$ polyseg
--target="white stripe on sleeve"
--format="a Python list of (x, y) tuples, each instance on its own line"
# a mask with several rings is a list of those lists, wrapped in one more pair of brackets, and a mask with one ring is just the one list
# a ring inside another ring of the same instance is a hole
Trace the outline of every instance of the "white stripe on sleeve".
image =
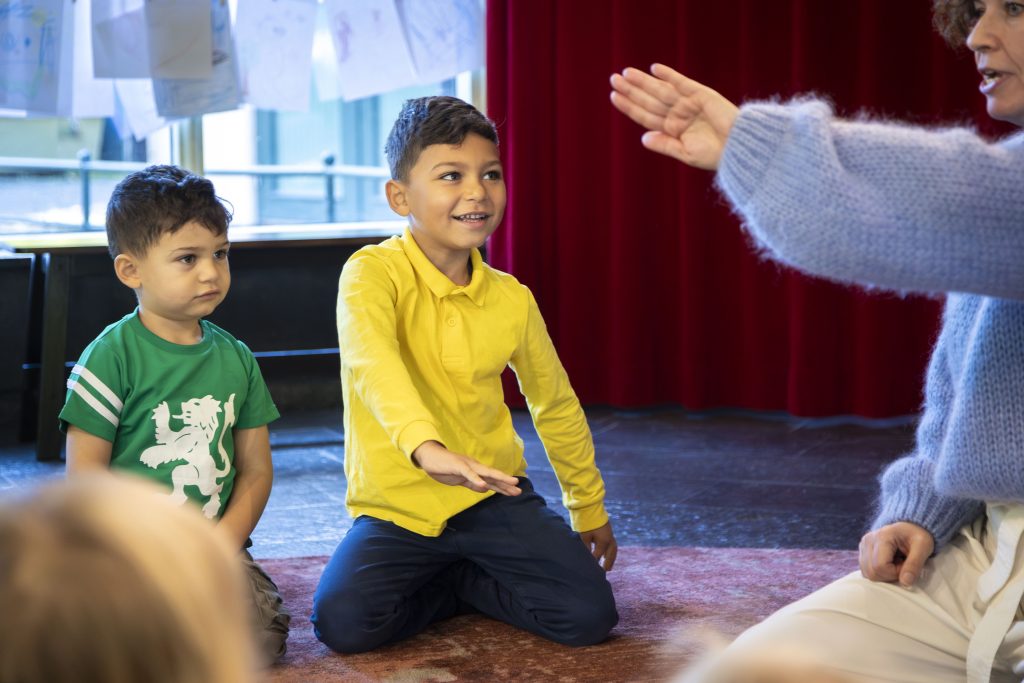
[(123, 404), (119, 397), (111, 390), (93, 373), (85, 367), (77, 364), (73, 367), (72, 372), (78, 375), (85, 380), (119, 412), (123, 409)]
[(79, 382), (69, 379), (67, 386), (99, 414), (106, 419), (116, 428), (119, 423), (119, 418), (97, 399)]

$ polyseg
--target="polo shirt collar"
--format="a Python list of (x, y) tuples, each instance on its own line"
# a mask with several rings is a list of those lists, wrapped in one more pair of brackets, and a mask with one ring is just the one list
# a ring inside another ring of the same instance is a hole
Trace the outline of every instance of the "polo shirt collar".
[(483, 305), (486, 285), (483, 262), (479, 249), (473, 248), (470, 255), (472, 267), (472, 274), (470, 284), (463, 286), (457, 285), (433, 265), (423, 252), (412, 235), (410, 229), (406, 226), (402, 239), (403, 248), (414, 269), (435, 296), (441, 298), (455, 294), (464, 294), (477, 305)]

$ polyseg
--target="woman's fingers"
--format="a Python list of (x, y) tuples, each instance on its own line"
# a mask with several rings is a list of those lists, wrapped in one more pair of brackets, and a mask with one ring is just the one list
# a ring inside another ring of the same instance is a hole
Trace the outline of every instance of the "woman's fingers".
[(697, 93), (699, 86), (695, 81), (691, 81), (673, 71), (668, 70), (681, 80), (682, 91), (669, 81), (656, 77), (634, 68), (629, 67), (622, 71), (622, 77), (632, 88), (631, 93), (643, 94), (642, 104), (654, 113), (665, 115), (683, 99)]
[(701, 83), (687, 77), (670, 67), (659, 63), (656, 63), (651, 66), (651, 72), (656, 79), (660, 79), (670, 84), (677, 93), (686, 96), (692, 95), (707, 87)]
[(615, 73), (611, 78), (612, 87), (611, 100), (614, 106), (634, 121), (649, 130), (659, 130), (663, 126), (665, 109), (662, 105), (648, 95), (629, 85), (621, 75)]
[(653, 131), (649, 131), (642, 136), (641, 140), (644, 147), (652, 151), (666, 155), (676, 159), (684, 163), (691, 163), (684, 146), (679, 139), (665, 133)]

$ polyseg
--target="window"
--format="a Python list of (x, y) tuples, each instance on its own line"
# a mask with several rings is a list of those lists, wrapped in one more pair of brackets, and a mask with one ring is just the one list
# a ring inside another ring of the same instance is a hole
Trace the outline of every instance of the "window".
[(470, 101), (479, 89), (479, 74), (467, 72), (438, 84), (402, 89), (349, 102), (338, 99), (322, 101), (313, 95), (308, 113), (268, 111), (248, 107), (173, 123), (137, 141), (112, 118), (0, 118), (0, 233), (103, 229), (106, 202), (114, 186), (125, 174), (152, 162), (192, 165), (183, 149), (200, 149), (204, 174), (214, 180), (218, 193), (234, 206), (235, 225), (286, 224), (396, 220), (387, 205), (382, 188), (387, 174), (383, 150), (385, 138), (402, 103), (409, 98), (432, 94), (451, 94)]
[[(110, 119), (0, 118), (0, 233), (99, 228), (103, 227), (106, 201), (114, 186), (125, 173), (148, 160), (147, 143), (122, 138)], [(82, 174), (82, 162), (94, 162), (99, 169)]]
[[(387, 167), (383, 149), (388, 132), (405, 99), (433, 94), (456, 94), (455, 80), (449, 80), (436, 87), (409, 88), (351, 102), (336, 101), (318, 103), (309, 113), (259, 112), (257, 118), (257, 159), (260, 164), (303, 165), (328, 164), (332, 165)], [(259, 223), (386, 220), (394, 217), (387, 204), (381, 178), (344, 176), (327, 181), (316, 177), (271, 177), (263, 179), (258, 192)], [(325, 183), (332, 183), (330, 190), (325, 190)], [(324, 200), (329, 192), (331, 203)]]

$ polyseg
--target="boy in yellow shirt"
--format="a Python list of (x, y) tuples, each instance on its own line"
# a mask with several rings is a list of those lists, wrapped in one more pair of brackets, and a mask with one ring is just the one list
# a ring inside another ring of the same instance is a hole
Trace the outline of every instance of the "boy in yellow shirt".
[[(427, 97), (406, 101), (385, 145), (392, 176), (385, 188), (391, 209), (410, 220), (403, 235), (356, 252), (341, 272), (337, 313), (346, 440), (347, 509), (355, 522), (326, 566), (315, 595), (312, 619), (318, 639), (340, 653), (362, 652), (415, 635), (432, 622), (460, 613), (477, 611), (560, 643), (577, 646), (601, 642), (619, 619), (605, 572), (613, 567), (617, 547), (604, 505), (604, 485), (596, 465), (590, 430), (530, 291), (512, 277), (483, 263), (479, 250), (501, 221), (507, 199), (494, 124), (471, 105), (452, 97)], [(522, 444), (503, 399), (501, 373), (512, 366), (563, 492), (573, 528), (547, 506), (527, 478)]]

